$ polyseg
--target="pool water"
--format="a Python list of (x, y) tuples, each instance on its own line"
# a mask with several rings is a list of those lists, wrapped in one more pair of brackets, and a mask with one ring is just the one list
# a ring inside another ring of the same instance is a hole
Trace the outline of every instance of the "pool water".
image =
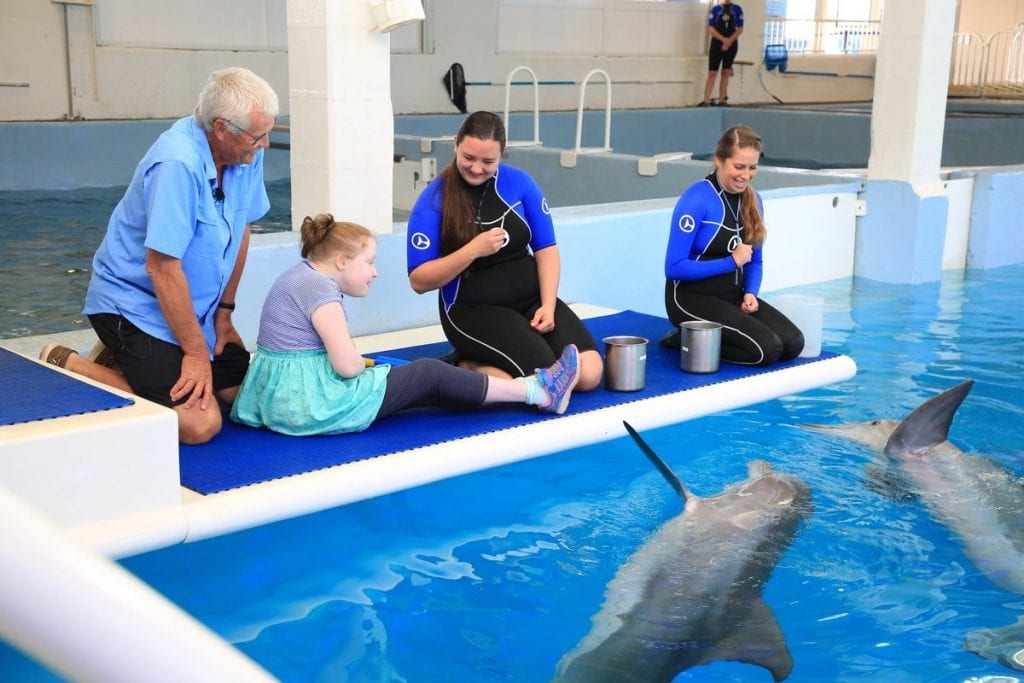
[[(91, 273), (92, 258), (104, 235), (110, 214), (124, 193), (125, 187), (87, 188), (63, 191), (0, 191), (0, 251), (4, 256), (3, 285), (0, 289), (0, 339), (63, 332), (78, 329), (89, 329), (89, 322), (81, 312)], [(252, 225), (252, 233), (277, 232), (290, 229), (290, 179), (266, 184), (272, 207), (267, 215)]]
[[(586, 633), (615, 571), (662, 523), (680, 510), (675, 494), (625, 435), (620, 439), (466, 476), (231, 535), (126, 559), (122, 563), (285, 681), (546, 681), (560, 659)], [(863, 467), (871, 459), (867, 449), (800, 429), (795, 425), (903, 416), (924, 400), (968, 377), (977, 382), (952, 424), (951, 440), (965, 450), (990, 457), (1012, 471), (1024, 475), (1024, 333), (1024, 312), (1014, 300), (1024, 286), (1024, 266), (968, 274), (946, 274), (941, 283), (911, 286), (844, 280), (791, 290), (826, 298), (824, 349), (850, 354), (858, 363), (858, 375), (846, 382), (643, 434), (696, 495), (712, 495), (745, 476), (747, 460), (760, 457), (810, 485), (816, 508), (766, 584), (763, 596), (780, 623), (796, 664), (788, 681), (1023, 681), (1023, 675), (962, 649), (964, 634), (975, 629), (1008, 625), (1024, 614), (1024, 597), (995, 587), (967, 560), (952, 532), (931, 518), (920, 502), (884, 498), (867, 487)], [(755, 666), (718, 661), (680, 673), (676, 681), (770, 681), (769, 672)], [(19, 680), (47, 680), (46, 675), (10, 655), (0, 658), (0, 672), (16, 672)]]

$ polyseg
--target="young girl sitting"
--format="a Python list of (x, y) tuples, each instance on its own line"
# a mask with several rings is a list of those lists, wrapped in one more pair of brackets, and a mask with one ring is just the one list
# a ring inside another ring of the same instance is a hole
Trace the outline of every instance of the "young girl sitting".
[(305, 217), (301, 230), (301, 261), (280, 275), (269, 291), (262, 312), (256, 352), (231, 411), (233, 421), (292, 435), (326, 434), (362, 431), (376, 420), (412, 407), (475, 406), (500, 402), (522, 402), (559, 415), (565, 411), (579, 376), (579, 354), (575, 345), (569, 345), (553, 365), (525, 378), (499, 379), (451, 365), (436, 359), (418, 359), (406, 365), (367, 367), (348, 331), (342, 296), (365, 296), (377, 274), (375, 267), (376, 241), (369, 229), (353, 223), (335, 221), (331, 214), (320, 214), (314, 218)]

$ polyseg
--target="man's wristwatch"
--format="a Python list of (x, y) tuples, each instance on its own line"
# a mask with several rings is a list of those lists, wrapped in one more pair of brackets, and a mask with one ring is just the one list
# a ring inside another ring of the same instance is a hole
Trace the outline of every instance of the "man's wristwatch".
[(221, 301), (217, 305), (218, 309), (219, 308), (225, 309), (229, 311), (234, 311), (236, 307), (236, 303), (229, 303)]

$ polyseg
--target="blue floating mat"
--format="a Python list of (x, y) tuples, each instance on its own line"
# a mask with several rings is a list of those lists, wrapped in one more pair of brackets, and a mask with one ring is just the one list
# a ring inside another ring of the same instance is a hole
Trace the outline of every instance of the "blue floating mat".
[(11, 425), (34, 421), (118, 408), (134, 404), (132, 399), (123, 397), (74, 378), (23, 357), (0, 347), (0, 425)]
[[(364, 432), (341, 435), (294, 437), (242, 426), (226, 420), (223, 431), (209, 445), (180, 447), (181, 484), (200, 493), (208, 494), (337, 465), (537, 422), (560, 418), (523, 405), (504, 404), (471, 411), (415, 410), (392, 416), (375, 423)], [(567, 415), (589, 411), (793, 367), (836, 357), (833, 353), (824, 352), (817, 358), (800, 358), (765, 368), (756, 368), (723, 363), (717, 373), (702, 375), (683, 372), (679, 367), (679, 352), (662, 347), (657, 341), (673, 328), (666, 318), (627, 311), (584, 320), (603, 351), (602, 337), (619, 335), (641, 336), (649, 339), (645, 389), (633, 392), (613, 392), (600, 387), (590, 392), (573, 394)], [(452, 350), (447, 342), (383, 351), (379, 357), (399, 361), (427, 357), (441, 357)]]

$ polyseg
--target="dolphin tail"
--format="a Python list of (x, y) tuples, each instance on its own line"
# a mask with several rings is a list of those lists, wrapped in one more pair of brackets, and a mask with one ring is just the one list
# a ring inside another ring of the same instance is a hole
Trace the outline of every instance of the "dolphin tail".
[(769, 671), (775, 681), (783, 681), (790, 675), (793, 665), (793, 661), (781, 629), (770, 608), (759, 597), (750, 603), (750, 610), (745, 621), (741, 623), (733, 633), (710, 648), (700, 663), (704, 664), (713, 661), (736, 661), (763, 667)]
[(655, 466), (662, 475), (679, 495), (684, 503), (684, 505), (690, 494), (677, 476), (658, 454), (654, 452), (651, 448), (635, 429), (628, 423), (623, 421), (624, 426), (640, 449)]
[(1024, 617), (1018, 617), (1017, 623), (1002, 627), (976, 630), (966, 634), (964, 648), (987, 659), (995, 661), (1017, 671), (1024, 671)]
[(924, 402), (908, 415), (896, 428), (890, 436), (884, 450), (890, 456), (897, 456), (903, 453), (923, 453), (934, 446), (947, 440), (950, 425), (957, 410), (973, 386), (975, 380), (968, 380)]

